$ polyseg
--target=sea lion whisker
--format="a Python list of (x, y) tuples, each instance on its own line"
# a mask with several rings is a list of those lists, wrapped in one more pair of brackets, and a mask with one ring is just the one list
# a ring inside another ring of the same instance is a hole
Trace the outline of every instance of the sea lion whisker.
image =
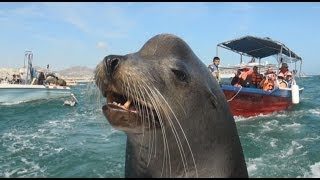
[[(153, 105), (155, 109), (157, 109), (156, 113), (157, 112), (159, 112), (158, 114), (158, 118), (159, 116), (161, 111), (160, 110), (160, 109), (164, 110), (161, 107), (161, 102), (160, 100), (154, 91), (155, 90), (153, 90), (148, 86), (147, 86), (149, 89), (152, 95), (152, 99), (154, 99), (154, 103)], [(169, 175), (170, 173), (169, 177), (171, 177), (171, 166), (170, 153), (167, 139), (166, 134), (163, 134), (163, 138), (164, 138), (166, 142), (165, 146), (167, 151), (165, 151), (168, 155), (168, 159), (166, 159), (169, 165)], [(163, 124), (162, 116), (160, 116), (159, 121), (161, 118), (161, 128), (164, 129), (165, 129), (164, 122)], [(158, 107), (160, 108), (158, 111)]]
[[(149, 133), (149, 148), (150, 146), (149, 150), (148, 161), (147, 165), (148, 167), (150, 162), (151, 162), (153, 147), (154, 143), (152, 137), (151, 138), (152, 134), (153, 133)], [(149, 92), (142, 91), (144, 90), (142, 86), (141, 86), (139, 82), (138, 87), (139, 91), (142, 97), (142, 99), (145, 103), (146, 102), (145, 95)], [(152, 117), (151, 121), (154, 123), (155, 122), (155, 118), (154, 118), (153, 114), (151, 115), (152, 112), (153, 113), (151, 109), (150, 111), (151, 111), (149, 115), (149, 109), (150, 108), (146, 108), (148, 107), (144, 106), (145, 108), (146, 113), (146, 117), (149, 118), (151, 117), (149, 116), (153, 116)], [(149, 126), (149, 130), (155, 131), (154, 128), (151, 128), (151, 124), (150, 119), (148, 122)]]
[[(174, 136), (177, 143), (178, 147), (181, 157), (182, 163), (186, 174), (187, 176), (187, 172), (188, 166), (185, 152), (178, 133), (174, 125), (168, 112), (164, 107), (168, 105), (166, 104), (159, 106), (162, 107), (164, 113), (167, 118), (166, 118), (170, 126)], [(159, 94), (162, 98), (165, 103), (166, 101), (161, 94)], [(158, 92), (159, 92), (155, 87), (154, 89)], [(174, 112), (171, 111), (174, 116), (175, 116)], [(159, 97), (158, 99), (160, 99)]]
[[(147, 106), (142, 106), (140, 102), (137, 99), (143, 100), (141, 101), (146, 102), (144, 95), (138, 81), (134, 81), (130, 78), (127, 76), (125, 81), (123, 84), (123, 89), (125, 89), (124, 92), (126, 93), (127, 99), (132, 99), (134, 105), (138, 111), (140, 115), (140, 120), (141, 120), (143, 125), (142, 126), (141, 128), (146, 127), (145, 124), (147, 122), (149, 127), (149, 129), (151, 125), (149, 120), (148, 122), (147, 119), (150, 115), (149, 108), (148, 110)], [(145, 133), (143, 128), (142, 130), (142, 138), (140, 139), (141, 143), (140, 141), (141, 145), (145, 138), (144, 139)], [(148, 142), (149, 143), (149, 147), (152, 146), (151, 143), (151, 139), (150, 137)], [(151, 154), (153, 148), (149, 148), (149, 154)], [(141, 146), (139, 150), (139, 154), (141, 154), (142, 146)], [(149, 134), (149, 137), (151, 136), (150, 132)], [(143, 109), (145, 113), (141, 113), (143, 112)], [(150, 161), (150, 157), (149, 160), (147, 161)], [(153, 119), (155, 119), (154, 116)], [(155, 122), (155, 120), (152, 121)]]
[(149, 86), (144, 86), (148, 88), (151, 94), (148, 93), (150, 99), (157, 115), (158, 117), (161, 129), (163, 138), (164, 150), (163, 152), (165, 152), (163, 159), (163, 164), (161, 173), (161, 177), (162, 177), (164, 168), (166, 162), (168, 162), (169, 166), (169, 173), (171, 177), (171, 169), (170, 154), (168, 142), (167, 140), (165, 127), (162, 118), (162, 116), (159, 109), (158, 110), (157, 98), (153, 96), (156, 94), (153, 91)]
[[(141, 117), (142, 124), (141, 129), (142, 127), (142, 138), (139, 140), (141, 140), (141, 144), (143, 144), (145, 133), (145, 124), (146, 118), (145, 114), (142, 109), (145, 108), (141, 105), (140, 101), (137, 100), (138, 107), (137, 108), (139, 113)], [(136, 99), (140, 99), (141, 101), (142, 97), (141, 99), (140, 89), (136, 86), (138, 86), (138, 83), (132, 83), (133, 85), (134, 93), (133, 91), (133, 96), (138, 98), (133, 98)], [(141, 152), (143, 146), (140, 146), (139, 154), (140, 156)]]
[(155, 89), (157, 92), (159, 94), (166, 104), (168, 108), (169, 108), (173, 115), (183, 134), (183, 135), (186, 140), (186, 142), (190, 151), (194, 165), (196, 173), (197, 178), (198, 177), (198, 173), (194, 157), (191, 147), (184, 131), (180, 123), (171, 107), (170, 107), (168, 103), (162, 95), (158, 90), (159, 89)]
[[(153, 133), (152, 140), (152, 145), (153, 143), (155, 147), (154, 148), (154, 154), (156, 157), (156, 149), (157, 151), (156, 144), (157, 144), (156, 141), (157, 140), (156, 135), (156, 128), (152, 128), (152, 132), (153, 130), (152, 135)], [(145, 85), (141, 85), (141, 87), (144, 91), (145, 92), (144, 94), (148, 96), (151, 100), (150, 96), (151, 96), (150, 94), (145, 87), (148, 87), (148, 85), (146, 85), (146, 84), (143, 80), (143, 84)], [(151, 112), (151, 117), (152, 117), (151, 119), (154, 127), (156, 127), (156, 121), (155, 116), (152, 110), (150, 110)], [(153, 103), (152, 103), (153, 105), (155, 104)], [(151, 149), (153, 149), (152, 147)]]
[(173, 133), (175, 139), (177, 143), (179, 152), (181, 156), (182, 163), (186, 174), (187, 174), (187, 171), (188, 167), (186, 157), (183, 146), (182, 145), (180, 138), (176, 129), (171, 119), (170, 115), (166, 112), (164, 112), (166, 117), (167, 117), (166, 119), (168, 122), (170, 126)]
[[(141, 100), (141, 96), (139, 92), (140, 92), (137, 86), (138, 86), (138, 83), (136, 82), (132, 83), (131, 84), (132, 88), (129, 89), (133, 89), (132, 94), (132, 98), (137, 110), (140, 115), (141, 122), (142, 126), (141, 125), (142, 133), (142, 138), (140, 140), (140, 144), (143, 144), (145, 134), (145, 130), (144, 126), (145, 128), (144, 122), (145, 124), (145, 112), (144, 114), (142, 110), (143, 108), (143, 107), (140, 102), (140, 101), (136, 100), (139, 99)], [(139, 156), (141, 154), (142, 148), (144, 146), (140, 146), (139, 153), (138, 152)], [(133, 82), (133, 80), (130, 80), (130, 82)], [(138, 123), (138, 122), (139, 121), (135, 122)], [(137, 98), (134, 98), (135, 97)]]

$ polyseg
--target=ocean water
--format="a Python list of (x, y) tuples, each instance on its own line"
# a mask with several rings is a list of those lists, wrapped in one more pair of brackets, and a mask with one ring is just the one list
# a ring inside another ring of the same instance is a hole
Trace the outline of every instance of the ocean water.
[[(102, 114), (101, 109), (103, 101), (96, 89), (90, 84), (81, 84), (71, 89), (79, 101), (76, 107), (62, 106), (66, 98), (47, 100), (41, 100), (0, 105), (0, 177), (12, 178), (17, 177), (67, 177), (82, 177), (86, 178), (97, 177), (124, 177), (124, 170), (126, 135), (122, 132), (113, 129)], [(300, 104), (289, 111), (275, 113), (270, 115), (247, 118), (235, 118), (250, 177), (320, 177), (320, 98), (319, 94), (320, 88), (320, 76), (315, 76), (298, 79), (298, 84), (305, 88), (302, 94)]]

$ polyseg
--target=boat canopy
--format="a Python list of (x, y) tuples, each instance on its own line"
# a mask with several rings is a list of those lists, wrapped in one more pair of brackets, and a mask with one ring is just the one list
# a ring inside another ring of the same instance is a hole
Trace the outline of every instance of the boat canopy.
[(298, 61), (302, 61), (302, 58), (292, 51), (282, 43), (271, 39), (267, 37), (265, 38), (260, 38), (252, 36), (245, 36), (238, 39), (236, 39), (218, 44), (217, 46), (222, 47), (229, 50), (245, 55), (261, 59), (270, 56), (279, 54), (281, 55), (285, 55), (289, 58), (285, 58), (284, 57), (283, 62), (288, 61), (296, 62)]

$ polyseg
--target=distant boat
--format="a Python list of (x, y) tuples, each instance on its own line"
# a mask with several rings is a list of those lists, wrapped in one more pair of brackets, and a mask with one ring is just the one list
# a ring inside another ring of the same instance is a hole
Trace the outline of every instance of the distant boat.
[(71, 96), (71, 91), (70, 87), (66, 86), (62, 86), (54, 84), (55, 85), (49, 84), (35, 84), (35, 81), (37, 81), (37, 77), (33, 77), (33, 70), (32, 65), (33, 55), (31, 51), (26, 51), (25, 56), (28, 60), (28, 64), (27, 68), (23, 68), (22, 75), (26, 74), (25, 78), (22, 78), (20, 82), (10, 83), (7, 81), (0, 84), (0, 103), (8, 103), (25, 102), (40, 99), (46, 99), (62, 97)]
[[(287, 110), (300, 102), (300, 96), (304, 88), (298, 86), (295, 80), (295, 76), (293, 76), (292, 84), (290, 84), (289, 88), (279, 88), (279, 86), (275, 86), (271, 91), (266, 91), (260, 88), (231, 86), (231, 81), (222, 83), (221, 86), (223, 92), (228, 102), (230, 109), (234, 116), (241, 116), (245, 117), (256, 116), (261, 114), (266, 115), (274, 112)], [(269, 38), (262, 38), (251, 36), (247, 36), (217, 44), (217, 57), (218, 55), (218, 46), (240, 54), (242, 59), (242, 54), (250, 57), (257, 58), (260, 62), (262, 58), (277, 55), (278, 67), (282, 63), (295, 63), (300, 61), (300, 71), (301, 69), (302, 58), (300, 57), (288, 48), (282, 43), (272, 40)], [(269, 66), (260, 66), (264, 68)], [(276, 76), (279, 73), (277, 69)]]

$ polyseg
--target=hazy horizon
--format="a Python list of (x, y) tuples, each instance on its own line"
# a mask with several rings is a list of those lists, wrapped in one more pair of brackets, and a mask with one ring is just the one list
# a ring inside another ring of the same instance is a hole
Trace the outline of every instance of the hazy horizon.
[[(195, 2), (188, 3), (184, 2), (111, 2), (12, 2), (0, 2), (0, 19), (1, 27), (0, 31), (2, 55), (0, 59), (0, 67), (12, 67), (17, 68), (23, 66), (24, 54), (25, 50), (32, 50), (34, 55), (33, 62), (34, 66), (46, 67), (48, 63), (52, 69), (60, 70), (75, 66), (86, 66), (93, 69), (106, 56), (110, 54), (124, 55), (130, 53), (137, 52), (147, 40), (158, 34), (165, 33), (175, 34), (185, 40), (199, 58), (207, 65), (211, 63), (213, 58), (216, 54), (216, 44), (244, 36), (249, 35), (260, 37), (268, 37), (281, 42), (297, 54), (303, 58), (302, 71), (307, 74), (319, 74), (320, 63), (317, 59), (317, 48), (320, 41), (320, 36), (315, 35), (320, 31), (320, 21), (315, 20), (320, 16), (320, 3), (310, 2)], [(232, 52), (218, 50), (222, 66), (239, 63), (239, 55)]]

